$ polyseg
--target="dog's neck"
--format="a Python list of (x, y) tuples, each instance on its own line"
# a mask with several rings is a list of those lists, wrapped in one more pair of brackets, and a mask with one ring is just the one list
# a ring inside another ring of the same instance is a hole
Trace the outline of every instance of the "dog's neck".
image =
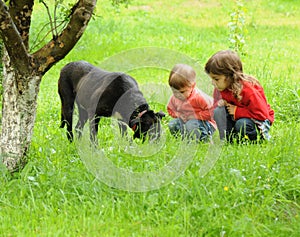
[[(129, 127), (132, 122), (134, 120), (138, 118), (141, 118), (144, 114), (148, 112), (149, 108), (149, 105), (147, 104), (142, 104), (144, 105), (140, 105), (137, 109), (135, 109), (131, 116), (128, 125), (129, 123)], [(137, 127), (137, 126), (135, 123), (132, 127), (131, 125), (132, 130), (135, 131)]]
[[(140, 112), (137, 117), (137, 118), (141, 118), (148, 110), (143, 110), (145, 111)], [(137, 123), (133, 124), (134, 125), (130, 128), (134, 131), (136, 131), (137, 127)], [(130, 126), (130, 123), (129, 124)]]
[(149, 110), (149, 105), (147, 104), (141, 104), (143, 105), (138, 106), (132, 113), (130, 117), (130, 120), (135, 119), (135, 118), (140, 117)]
[(126, 123), (129, 124), (131, 120), (137, 117), (139, 113), (145, 110), (148, 110), (149, 108), (148, 104), (143, 96), (142, 92), (136, 87), (134, 87), (129, 89), (122, 95), (114, 106), (114, 108), (112, 112), (112, 114), (114, 114), (118, 113), (121, 120)]

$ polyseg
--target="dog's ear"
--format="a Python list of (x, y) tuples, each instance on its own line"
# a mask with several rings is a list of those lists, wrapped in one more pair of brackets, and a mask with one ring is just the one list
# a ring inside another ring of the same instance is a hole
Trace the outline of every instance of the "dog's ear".
[(157, 116), (161, 119), (166, 116), (164, 112), (162, 111), (160, 111), (156, 113), (156, 117)]

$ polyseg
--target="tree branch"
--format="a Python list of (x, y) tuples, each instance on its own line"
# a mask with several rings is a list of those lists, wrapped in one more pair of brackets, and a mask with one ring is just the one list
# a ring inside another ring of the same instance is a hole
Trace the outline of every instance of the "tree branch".
[[(55, 29), (54, 25), (56, 23), (54, 22), (53, 22), (49, 8), (47, 4), (43, 1), (40, 2), (46, 7), (44, 8), (46, 8), (49, 20), (52, 34), (52, 38), (55, 39), (57, 34), (55, 33)], [(54, 21), (55, 21), (55, 15), (54, 17)], [(55, 8), (56, 10), (56, 5)]]
[(47, 72), (54, 64), (66, 56), (72, 49), (79, 40), (86, 28), (90, 19), (91, 19), (94, 8), (96, 4), (97, 0), (79, 0), (72, 9), (72, 12), (70, 20), (68, 24), (62, 32), (56, 39), (52, 39), (49, 43), (39, 50), (33, 54), (34, 60), (35, 62), (39, 62), (38, 68), (39, 72), (43, 74)]
[(16, 70), (21, 71), (25, 74), (30, 72), (30, 56), (28, 53), (22, 38), (20, 34), (9, 13), (8, 8), (5, 3), (1, 0), (0, 1), (0, 34), (4, 44), (12, 63)]
[(23, 1), (17, 0), (10, 0), (9, 3), (9, 13), (16, 26), (17, 29), (20, 35), (27, 50), (28, 50), (29, 46), (29, 32), (31, 24), (31, 19), (32, 11), (34, 3), (34, 0), (21, 0)]

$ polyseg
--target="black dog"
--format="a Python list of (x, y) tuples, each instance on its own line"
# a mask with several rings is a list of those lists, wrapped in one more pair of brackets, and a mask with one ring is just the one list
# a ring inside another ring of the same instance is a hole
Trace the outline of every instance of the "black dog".
[(69, 141), (73, 141), (72, 120), (75, 100), (79, 111), (79, 120), (76, 126), (76, 131), (81, 131), (85, 123), (89, 118), (90, 126), (91, 140), (95, 141), (98, 130), (98, 125), (101, 117), (108, 117), (115, 116), (121, 121), (119, 125), (122, 133), (125, 133), (127, 124), (134, 132), (134, 138), (144, 138), (148, 134), (150, 138), (156, 138), (160, 136), (161, 127), (160, 122), (161, 118), (166, 115), (162, 112), (154, 113), (149, 107), (141, 91), (139, 90), (137, 82), (130, 76), (120, 72), (110, 72), (104, 71), (84, 61), (72, 62), (63, 67), (61, 71), (58, 83), (58, 92), (60, 96), (62, 105), (61, 110), (61, 129), (67, 124), (67, 136)]

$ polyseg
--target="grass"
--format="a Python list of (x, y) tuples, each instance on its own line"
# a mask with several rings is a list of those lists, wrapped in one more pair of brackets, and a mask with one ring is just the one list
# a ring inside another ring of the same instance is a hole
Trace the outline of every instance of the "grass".
[[(59, 129), (60, 113), (60, 102), (57, 92), (57, 82), (60, 70), (67, 62), (84, 59), (97, 65), (117, 54), (132, 49), (150, 46), (167, 49), (186, 55), (199, 67), (199, 85), (210, 84), (210, 80), (201, 73), (201, 68), (213, 53), (229, 46), (227, 24), (234, 6), (234, 1), (150, 1), (132, 1), (128, 9), (121, 6), (118, 10), (111, 6), (108, 1), (100, 1), (97, 6), (97, 16), (89, 25), (85, 34), (72, 52), (44, 76), (39, 97), (39, 104), (33, 140), (29, 155), (29, 162), (23, 171), (11, 177), (3, 168), (0, 174), (0, 236), (291, 236), (300, 236), (300, 186), (300, 140), (299, 129), (300, 105), (299, 70), (300, 52), (299, 6), (298, 1), (258, 0), (245, 2), (247, 21), (246, 55), (242, 56), (245, 72), (256, 76), (264, 86), (267, 98), (276, 114), (276, 120), (271, 129), (272, 141), (258, 145), (222, 145), (219, 155), (215, 164), (205, 159), (215, 152), (211, 146), (204, 144), (195, 147), (172, 138), (166, 128), (168, 117), (163, 122), (166, 141), (153, 149), (160, 152), (147, 156), (155, 144), (128, 143), (119, 138), (109, 119), (103, 120), (99, 138), (103, 153), (117, 166), (134, 171), (155, 172), (168, 163), (177, 154), (185, 153), (187, 169), (161, 188), (144, 192), (127, 191), (109, 186), (97, 179), (97, 171), (104, 170), (103, 176), (112, 174), (113, 170), (100, 167), (87, 169), (77, 150), (78, 146), (89, 152), (89, 147), (67, 143), (65, 130)], [(167, 85), (168, 65), (162, 68), (150, 67), (133, 69), (129, 71), (138, 81), (147, 99), (155, 110), (165, 110), (165, 104), (170, 94)], [(131, 155), (130, 146), (139, 148), (143, 153)], [(209, 172), (203, 176), (199, 175), (199, 169)]]

